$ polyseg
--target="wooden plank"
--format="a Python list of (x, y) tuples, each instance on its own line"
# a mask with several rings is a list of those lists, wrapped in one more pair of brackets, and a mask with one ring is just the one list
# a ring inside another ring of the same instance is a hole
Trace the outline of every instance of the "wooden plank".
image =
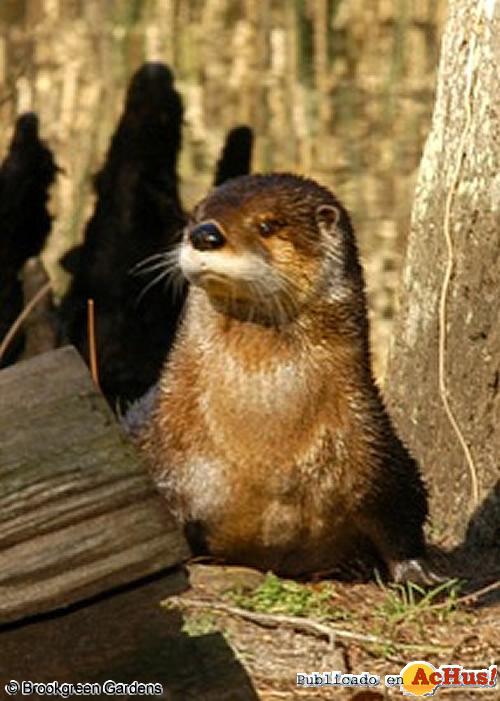
[(179, 563), (189, 555), (188, 547), (171, 518), (132, 445), (123, 434), (107, 404), (96, 389), (85, 366), (74, 349), (67, 347), (18, 364), (0, 372), (0, 623), (65, 606)]

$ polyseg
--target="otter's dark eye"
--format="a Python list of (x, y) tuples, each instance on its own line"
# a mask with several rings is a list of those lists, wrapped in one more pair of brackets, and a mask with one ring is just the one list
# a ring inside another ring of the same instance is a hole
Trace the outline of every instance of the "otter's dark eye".
[(262, 237), (268, 238), (277, 232), (281, 228), (283, 227), (283, 223), (279, 220), (275, 219), (264, 219), (259, 222), (259, 232)]

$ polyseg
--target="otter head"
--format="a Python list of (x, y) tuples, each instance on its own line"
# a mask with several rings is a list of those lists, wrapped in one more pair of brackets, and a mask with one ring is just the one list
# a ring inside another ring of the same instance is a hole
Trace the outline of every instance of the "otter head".
[(186, 228), (180, 250), (179, 261), (182, 272), (193, 285), (202, 288), (217, 309), (229, 315), (251, 321), (282, 325), (296, 317), (303, 308), (330, 290), (352, 289), (351, 269), (358, 264), (353, 234), (347, 213), (332, 193), (311, 180), (289, 174), (245, 175), (231, 180), (214, 190), (196, 207)]

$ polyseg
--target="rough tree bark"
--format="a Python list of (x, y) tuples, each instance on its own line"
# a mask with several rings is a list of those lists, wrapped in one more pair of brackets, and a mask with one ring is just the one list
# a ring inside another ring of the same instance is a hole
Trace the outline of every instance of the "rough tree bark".
[[(432, 127), (423, 155), (419, 173), (392, 348), (390, 352), (385, 388), (390, 410), (401, 433), (422, 465), (430, 489), (433, 535), (448, 543), (467, 535), (467, 540), (498, 549), (500, 542), (500, 240), (500, 124), (500, 0), (451, 0), (443, 41)], [(446, 409), (447, 400), (453, 419)]]

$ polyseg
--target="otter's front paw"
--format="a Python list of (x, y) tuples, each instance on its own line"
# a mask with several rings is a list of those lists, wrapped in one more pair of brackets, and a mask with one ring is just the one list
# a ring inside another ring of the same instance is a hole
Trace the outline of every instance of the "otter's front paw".
[(390, 570), (393, 580), (397, 583), (405, 583), (409, 582), (426, 587), (436, 586), (445, 581), (446, 577), (431, 570), (428, 564), (422, 559), (408, 559), (391, 563)]

